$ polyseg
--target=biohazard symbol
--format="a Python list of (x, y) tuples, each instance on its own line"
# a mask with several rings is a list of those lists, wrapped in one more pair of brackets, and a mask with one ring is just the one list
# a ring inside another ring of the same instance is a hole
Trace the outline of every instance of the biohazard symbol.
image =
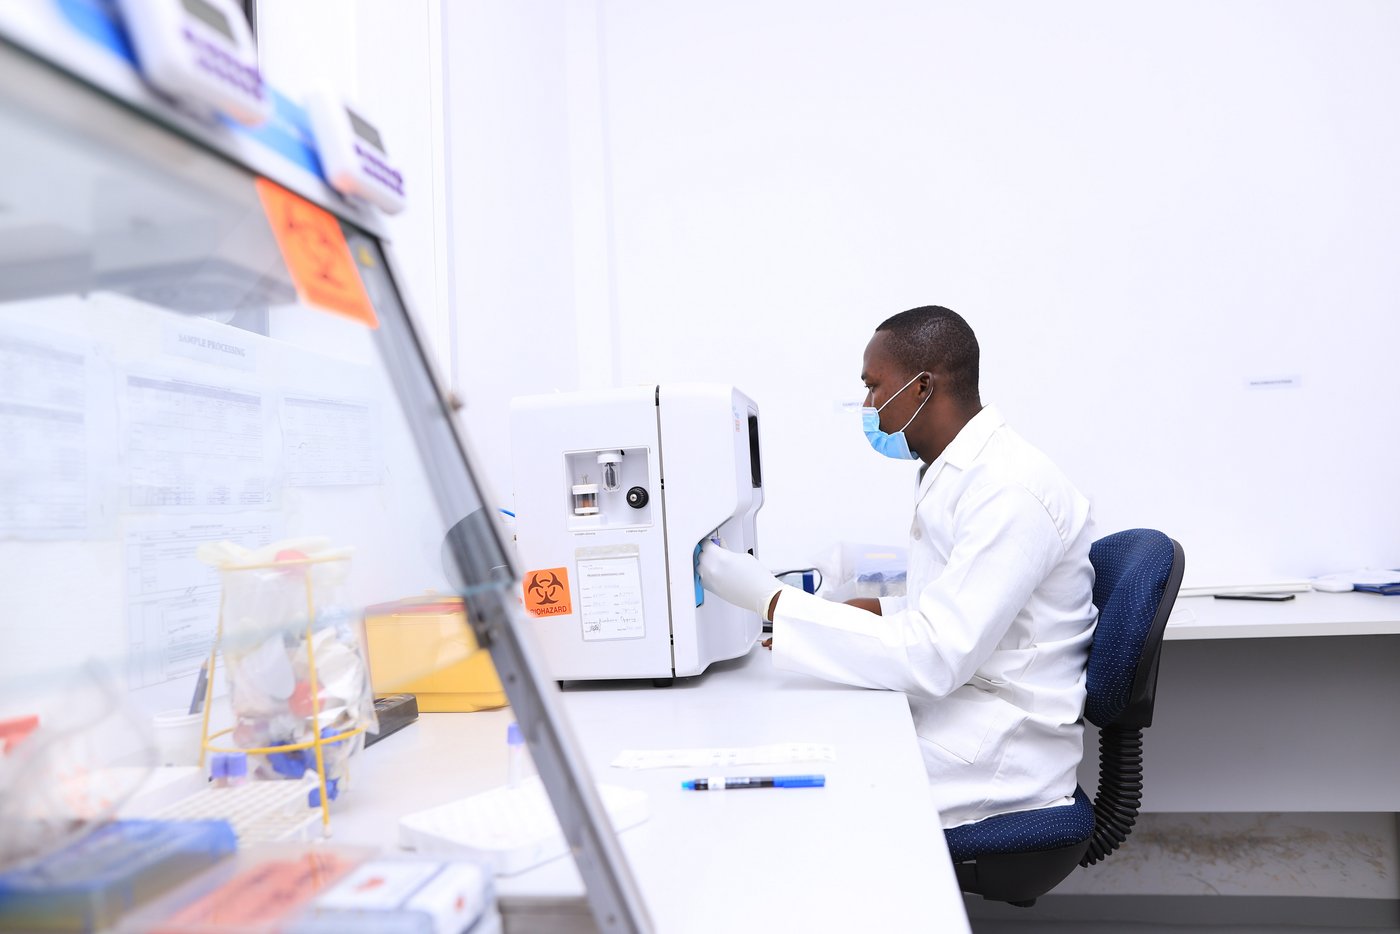
[(297, 206), (294, 202), (286, 210), (283, 216), (286, 234), (298, 242), (306, 265), (306, 271), (318, 279), (322, 287), (335, 290), (347, 288), (342, 275), (344, 268), (340, 247), (345, 243), (343, 236), (338, 239), (332, 229), (319, 222), (319, 218), (309, 212), (306, 205)]
[(325, 210), (265, 179), (258, 179), (256, 183), (260, 200), (288, 272), (302, 301), (307, 304), (339, 313), (372, 327), (378, 327), (377, 317), (354, 260), (339, 221)]
[(569, 615), (572, 611), (567, 569), (561, 568), (545, 569), (528, 572), (524, 582), (524, 602), (527, 612), (537, 617)]
[(563, 583), (552, 571), (544, 574), (537, 573), (532, 576), (528, 586), (529, 591), (535, 596), (538, 604), (542, 606), (558, 604), (563, 587)]

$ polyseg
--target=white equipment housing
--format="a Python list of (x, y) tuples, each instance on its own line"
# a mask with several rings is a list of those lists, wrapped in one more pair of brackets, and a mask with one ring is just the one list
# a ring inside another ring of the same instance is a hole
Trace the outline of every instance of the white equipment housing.
[(311, 92), (306, 98), (306, 109), (326, 177), (332, 187), (344, 194), (363, 198), (390, 215), (400, 213), (406, 205), (403, 174), (389, 162), (381, 130), (367, 120), (357, 108), (353, 109), (327, 88)]
[(555, 680), (660, 679), (701, 674), (712, 662), (746, 655), (760, 634), (761, 623), (754, 609), (736, 607), (701, 589), (696, 568), (699, 545), (717, 533), (728, 549), (755, 551), (755, 516), (763, 501), (757, 405), (731, 386), (694, 384), (635, 387), (516, 398), (511, 405), (511, 424), (517, 534), (526, 607), (535, 620), (534, 634)]
[(223, 113), (245, 125), (258, 126), (265, 122), (273, 111), (273, 99), (261, 76), (253, 35), (241, 8), (232, 0), (120, 0), (119, 7), (145, 77), (158, 89), (198, 111)]

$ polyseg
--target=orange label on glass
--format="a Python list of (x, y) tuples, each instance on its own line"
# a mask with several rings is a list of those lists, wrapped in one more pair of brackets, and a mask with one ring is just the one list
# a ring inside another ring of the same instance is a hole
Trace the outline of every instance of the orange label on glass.
[(284, 920), (355, 867), (356, 862), (329, 852), (311, 852), (289, 859), (271, 859), (240, 873), (178, 912), (156, 930), (161, 934), (170, 934), (207, 925), (223, 930), (269, 925)]
[(528, 613), (537, 617), (562, 616), (572, 613), (571, 600), (567, 567), (529, 571), (525, 576), (523, 586), (525, 607)]
[(321, 308), (339, 313), (373, 328), (378, 326), (377, 317), (338, 221), (330, 213), (268, 180), (259, 178), (256, 182), (259, 197), (285, 263), (302, 301)]

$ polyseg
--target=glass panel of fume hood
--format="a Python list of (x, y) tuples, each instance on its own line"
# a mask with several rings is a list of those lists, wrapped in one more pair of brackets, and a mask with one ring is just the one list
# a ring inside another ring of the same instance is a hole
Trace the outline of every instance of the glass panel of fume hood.
[[(197, 557), (199, 545), (226, 542), (250, 549), (285, 540), (312, 539), (351, 550), (345, 584), (357, 609), (455, 589), (443, 558), (448, 529), (418, 446), (450, 437), (437, 393), (420, 359), (397, 361), (404, 371), (391, 377), (392, 355), (415, 345), (378, 240), (339, 222), (381, 324), (379, 329), (300, 302), (250, 172), (57, 73), (12, 55), (5, 63), (10, 93), (0, 93), (0, 560), (0, 718), (24, 709), (26, 695), (49, 688), (92, 662), (111, 675), (145, 713), (188, 706), (215, 632), (221, 590), (218, 572)], [(472, 515), (488, 531), (493, 528), (459, 459), (447, 458), (454, 520)], [(424, 400), (410, 426), (393, 381)]]
[[(463, 618), (441, 594), (459, 594), (511, 697), (512, 710), (481, 717), (502, 727), (454, 734), (462, 796), (503, 783), (475, 762), (504, 761), (505, 722), (518, 718), (584, 881), (595, 918), (606, 931), (646, 929), (646, 914), (545, 672), (522, 633), (518, 578), (491, 501), (485, 499), (375, 235), (325, 212), (316, 239), (282, 217), (281, 235), (304, 237), (295, 277), (284, 260), (267, 200), (288, 196), (223, 153), (224, 141), (151, 103), (149, 113), (60, 71), (0, 40), (0, 729), (40, 709), (62, 724), (63, 765), (90, 789), (95, 766), (123, 766), (116, 741), (176, 718), (201, 696), (201, 671), (222, 620), (218, 675), (207, 689), (218, 728), (230, 724), (235, 747), (256, 746), (314, 718), (298, 671), (310, 669), (310, 653), (285, 658), (328, 633), (395, 618)], [(35, 766), (36, 739), (25, 739), (0, 770), (0, 861), (15, 850), (11, 829), (33, 823), (13, 807), (17, 785), (52, 773)], [(450, 645), (417, 640), (390, 665), (400, 682), (438, 672), (478, 643), (457, 627)], [(338, 251), (358, 299), (333, 312), (297, 299), (327, 288), (317, 274), (345, 283), (317, 244)], [(305, 603), (289, 599), (280, 574), (307, 581), (329, 566), (334, 615), (304, 586)], [(239, 642), (230, 624), (245, 617), (291, 619), (280, 631)], [(256, 688), (247, 697), (275, 712), (232, 713), (229, 671)], [(258, 571), (257, 586), (233, 585), (212, 566), (233, 556)], [(87, 804), (99, 812), (128, 787), (118, 768), (101, 771), (118, 785)], [(476, 665), (474, 681), (436, 689), (499, 697)], [(324, 686), (348, 671), (343, 653), (333, 664), (315, 649)], [(81, 810), (53, 797), (62, 815)], [(249, 721), (265, 733), (239, 735)]]

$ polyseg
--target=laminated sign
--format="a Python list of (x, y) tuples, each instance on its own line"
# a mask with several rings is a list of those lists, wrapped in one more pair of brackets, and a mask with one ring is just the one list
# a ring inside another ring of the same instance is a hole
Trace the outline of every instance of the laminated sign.
[(571, 599), (567, 567), (530, 571), (524, 576), (523, 587), (524, 605), (528, 613), (537, 617), (564, 616), (572, 613)]

